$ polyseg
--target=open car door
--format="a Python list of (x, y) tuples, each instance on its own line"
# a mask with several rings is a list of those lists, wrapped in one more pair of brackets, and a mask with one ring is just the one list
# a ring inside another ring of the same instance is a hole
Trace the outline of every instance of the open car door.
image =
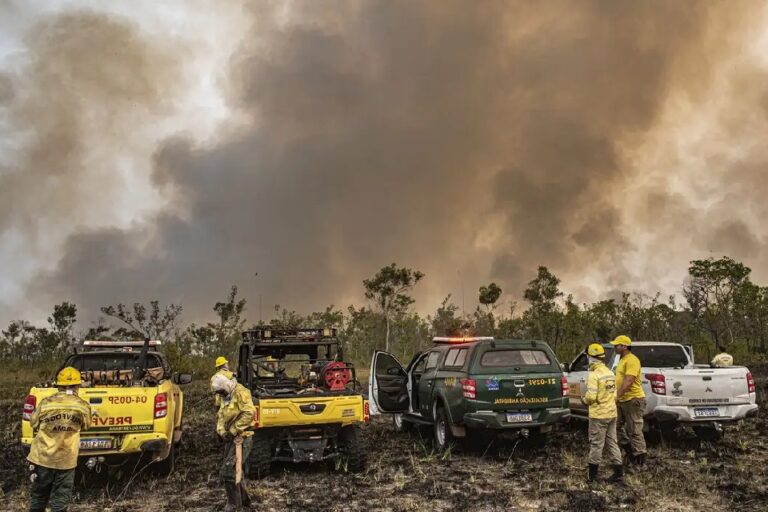
[(407, 374), (397, 359), (391, 354), (381, 351), (376, 351), (373, 355), (369, 381), (369, 406), (371, 415), (386, 413), (398, 413), (407, 412), (410, 403), (407, 387)]

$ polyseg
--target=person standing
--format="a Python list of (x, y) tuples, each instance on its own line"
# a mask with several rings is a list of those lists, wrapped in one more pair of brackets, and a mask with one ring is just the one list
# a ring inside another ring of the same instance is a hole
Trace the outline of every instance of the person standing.
[(726, 352), (726, 348), (722, 345), (718, 347), (719, 353), (714, 357), (710, 363), (712, 367), (728, 367), (733, 366), (734, 361), (732, 356)]
[[(222, 373), (217, 373), (212, 379), (212, 387), (215, 393), (221, 397), (221, 403), (217, 417), (217, 434), (225, 442), (224, 459), (219, 473), (227, 495), (227, 511), (240, 511), (251, 506), (251, 499), (242, 480), (242, 475), (246, 472), (247, 463), (252, 447), (252, 439), (253, 433), (251, 429), (254, 417), (255, 409), (250, 391), (236, 381), (235, 377), (229, 378)], [(241, 465), (237, 466), (238, 458)]]
[(617, 424), (619, 443), (627, 448), (630, 462), (639, 465), (644, 465), (646, 457), (646, 445), (643, 432), (644, 416), (646, 405), (645, 394), (641, 384), (641, 362), (631, 351), (631, 340), (628, 336), (620, 335), (614, 339), (611, 343), (621, 358), (616, 369), (616, 383), (618, 388), (616, 401), (618, 405)]
[(77, 395), (77, 391), (81, 384), (81, 374), (76, 368), (66, 367), (57, 374), (56, 383), (58, 389), (57, 393), (42, 400), (30, 417), (30, 423), (34, 433), (28, 458), (30, 465), (32, 483), (30, 493), (30, 512), (44, 512), (49, 505), (52, 512), (66, 512), (71, 500), (80, 445), (80, 432), (91, 425), (91, 410), (89, 405)]
[(234, 374), (229, 370), (228, 361), (224, 356), (218, 356), (215, 361), (215, 373), (211, 380), (211, 389), (214, 394), (214, 405), (218, 411), (219, 407), (220, 409), (222, 399), (220, 394), (215, 393), (213, 389), (213, 378), (217, 375), (221, 374), (230, 379), (234, 378)]
[(616, 428), (617, 420), (616, 389), (616, 379), (613, 372), (604, 365), (605, 351), (599, 343), (592, 343), (587, 349), (589, 364), (589, 371), (587, 383), (587, 389), (583, 399), (584, 404), (589, 406), (589, 427), (588, 432), (590, 447), (588, 462), (588, 482), (596, 481), (604, 451), (607, 451), (608, 459), (614, 471), (609, 481), (619, 483), (624, 481), (624, 473), (620, 449), (618, 445)]

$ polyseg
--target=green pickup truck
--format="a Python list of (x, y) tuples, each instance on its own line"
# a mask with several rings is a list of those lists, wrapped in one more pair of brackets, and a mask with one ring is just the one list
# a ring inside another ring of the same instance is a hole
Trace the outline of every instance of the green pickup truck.
[(486, 337), (434, 338), (435, 345), (432, 349), (415, 355), (410, 364), (404, 368), (393, 355), (379, 350), (373, 354), (369, 384), (370, 414), (392, 413), (396, 430), (403, 430), (411, 424), (433, 425), (436, 448), (444, 450), (479, 431), (494, 432), (507, 437), (521, 437), (543, 442), (547, 433), (557, 424), (569, 418), (568, 385), (555, 354), (545, 342), (524, 340), (496, 340)]

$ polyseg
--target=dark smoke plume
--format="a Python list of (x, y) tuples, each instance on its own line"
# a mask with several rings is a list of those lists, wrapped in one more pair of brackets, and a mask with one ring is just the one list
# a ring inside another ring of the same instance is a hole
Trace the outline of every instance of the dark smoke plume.
[[(266, 7), (253, 12), (254, 27), (229, 65), (230, 106), (247, 120), (212, 147), (198, 147), (183, 138), (165, 141), (156, 153), (154, 181), (159, 190), (173, 190), (174, 206), (144, 228), (83, 230), (70, 238), (56, 271), (40, 276), (34, 287), (38, 297), (75, 300), (93, 313), (100, 304), (156, 298), (184, 303), (189, 318), (205, 314), (231, 283), (239, 283), (254, 298), (257, 289), (268, 302), (305, 310), (362, 300), (361, 281), (392, 260), (424, 271), (427, 276), (420, 291), (423, 309), (430, 309), (462, 279), (471, 297), (479, 284), (492, 278), (510, 292), (520, 292), (541, 263), (569, 281), (591, 272), (601, 273), (607, 286), (648, 285), (665, 262), (649, 266), (647, 276), (638, 276), (626, 256), (639, 250), (652, 260), (653, 249), (638, 243), (636, 232), (652, 229), (658, 215), (673, 233), (690, 230), (652, 208), (628, 217), (641, 225), (627, 225), (626, 186), (640, 172), (628, 157), (656, 127), (672, 93), (712, 78), (714, 65), (735, 50), (726, 34), (749, 33), (748, 11), (737, 2), (566, 2), (366, 1), (335, 4), (334, 10), (301, 2), (302, 13), (287, 22)], [(86, 142), (76, 133), (56, 130), (61, 123), (71, 125), (79, 100), (104, 109), (113, 101), (98, 88), (60, 99), (61, 118), (42, 115), (38, 130), (69, 151), (57, 152), (43, 146), (33, 155), (46, 179), (56, 179), (49, 162), (77, 158), (76, 147)], [(742, 244), (750, 255), (764, 254), (764, 240), (737, 219), (723, 219), (718, 229), (708, 231), (714, 249), (728, 251), (726, 244)], [(146, 79), (114, 90), (127, 97), (149, 97), (161, 103), (168, 73), (163, 66)], [(650, 188), (648, 201), (670, 204), (666, 191)], [(129, 33), (106, 39), (102, 43), (122, 48)], [(738, 171), (746, 179), (759, 180), (763, 175), (749, 169)], [(75, 205), (53, 203), (64, 218)], [(103, 180), (97, 185), (113, 192), (118, 185)], [(109, 61), (109, 56), (97, 54), (91, 62)], [(40, 59), (54, 59), (42, 47)]]

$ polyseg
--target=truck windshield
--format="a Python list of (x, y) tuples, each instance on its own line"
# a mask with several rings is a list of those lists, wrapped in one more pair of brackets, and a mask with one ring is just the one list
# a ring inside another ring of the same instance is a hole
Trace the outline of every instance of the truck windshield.
[(685, 350), (679, 346), (665, 346), (661, 345), (655, 346), (638, 346), (632, 347), (632, 353), (638, 357), (643, 367), (662, 368), (680, 368), (688, 365), (688, 359)]
[[(131, 370), (139, 364), (140, 354), (133, 352), (128, 353), (89, 353), (72, 356), (68, 359), (65, 365), (73, 367), (81, 371)], [(157, 355), (151, 354), (147, 354), (147, 368), (162, 367), (162, 363)]]
[(533, 366), (550, 365), (551, 361), (547, 353), (541, 350), (523, 349), (507, 349), (503, 350), (491, 350), (484, 353), (481, 358), (480, 363), (481, 367), (488, 368), (502, 367)]

